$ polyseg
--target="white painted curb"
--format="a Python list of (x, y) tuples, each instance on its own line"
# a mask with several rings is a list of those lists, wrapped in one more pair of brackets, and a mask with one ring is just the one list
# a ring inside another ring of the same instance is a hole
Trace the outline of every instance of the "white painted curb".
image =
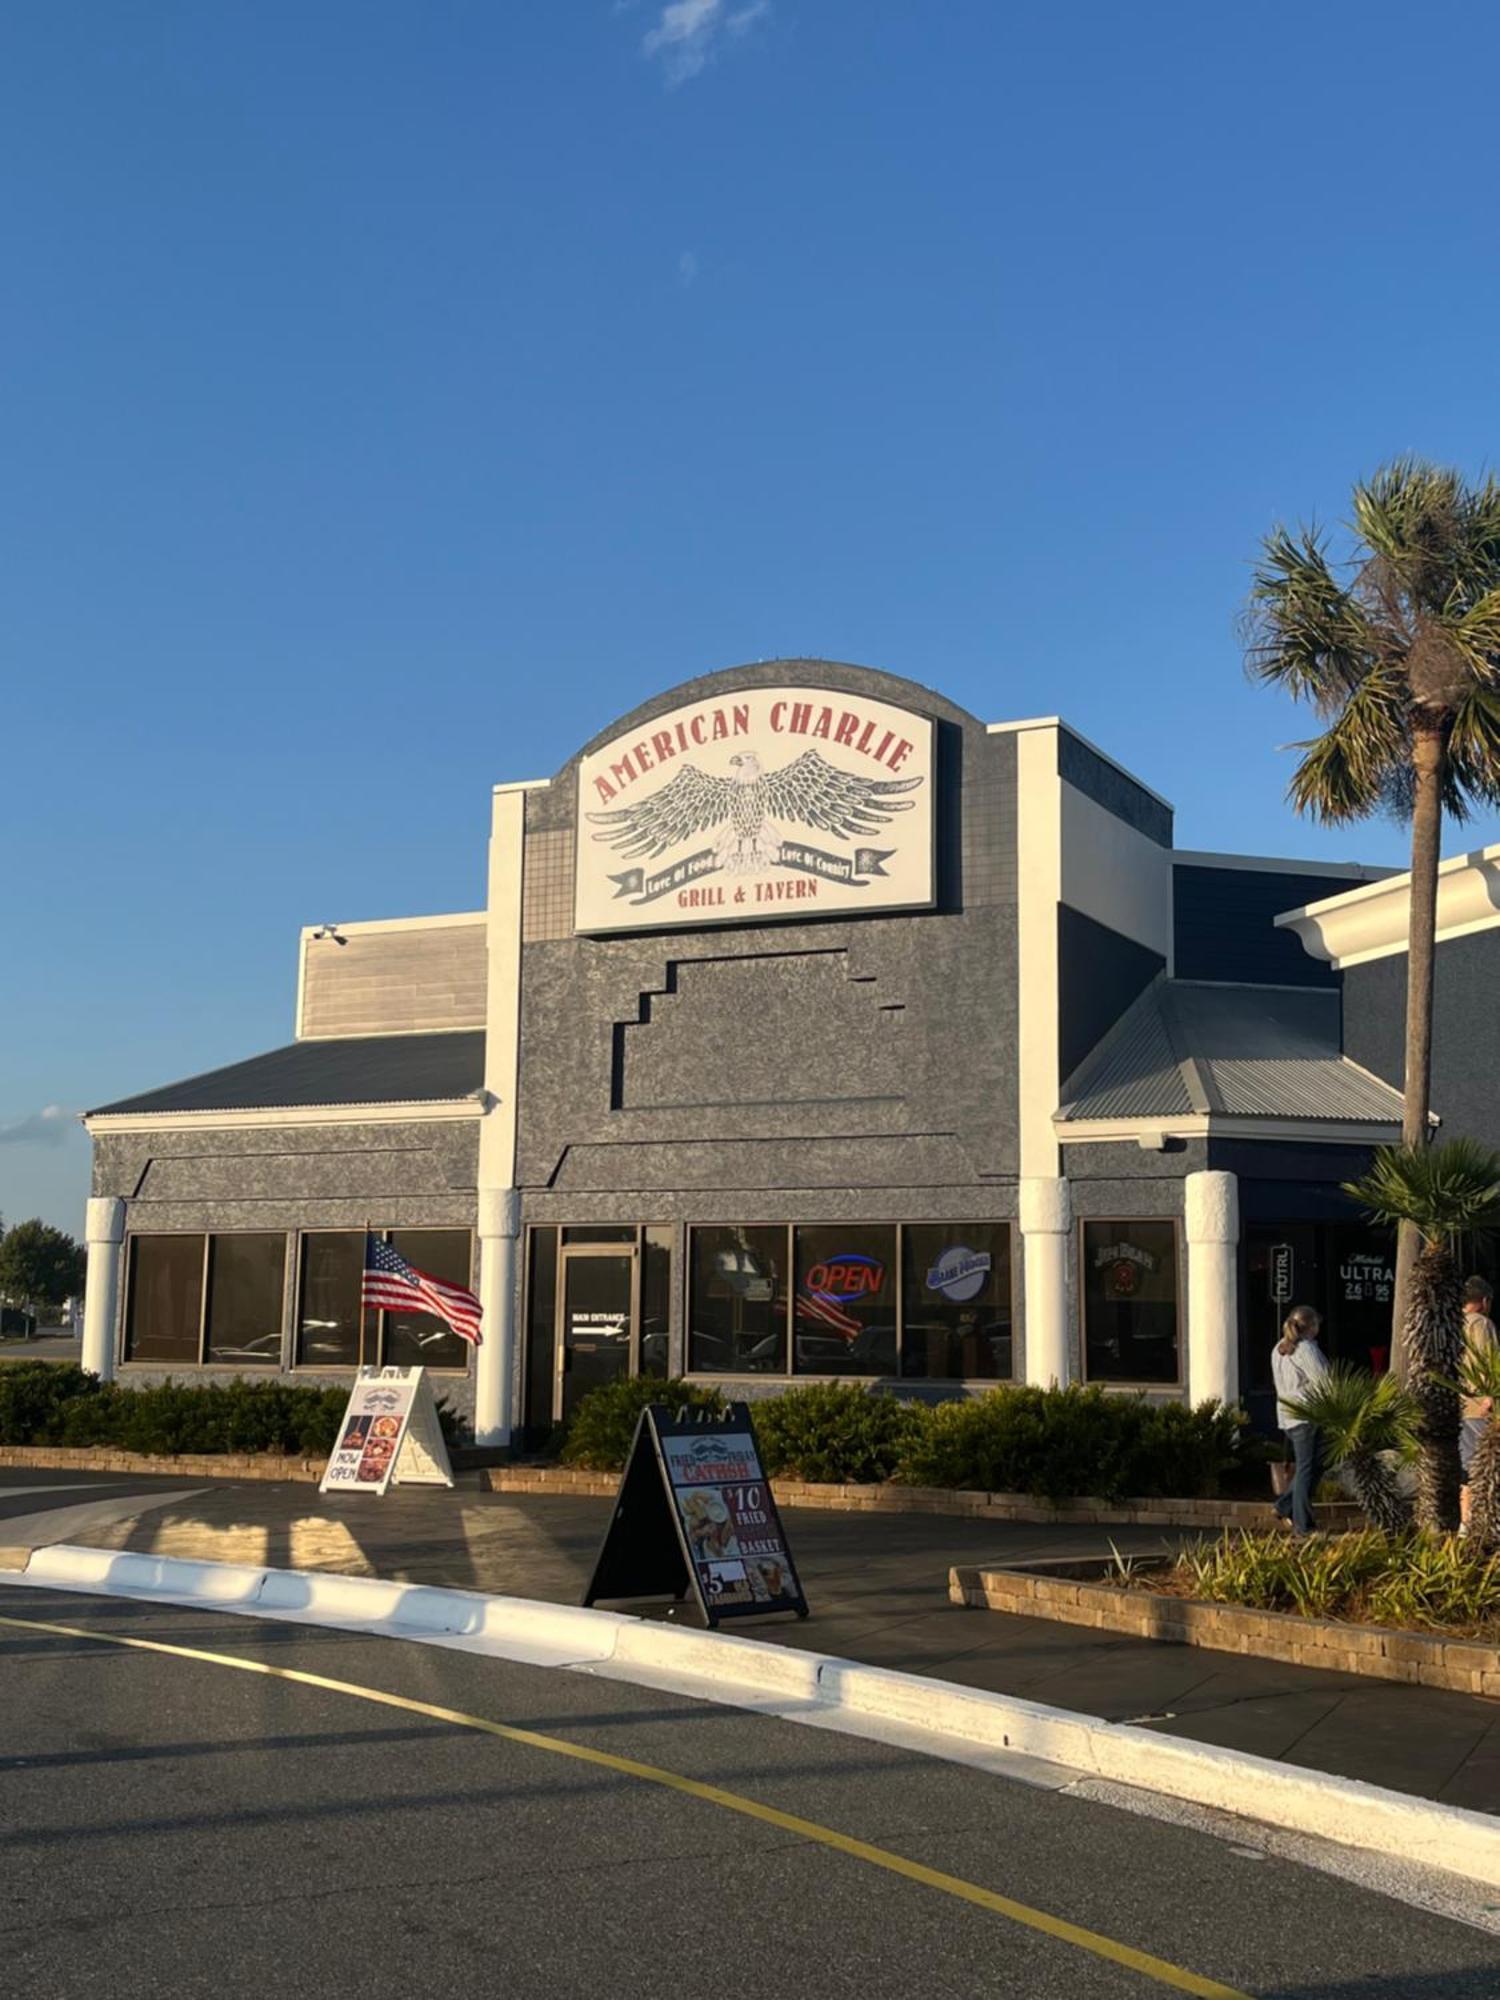
[(861, 1718), (921, 1732), (935, 1744), (1011, 1753), (1500, 1887), (1500, 1819), (1350, 1780), (1007, 1696), (770, 1643), (577, 1607), (369, 1578), (205, 1562), (57, 1545), (33, 1550), (25, 1572), (0, 1572), (1, 1582), (141, 1598), (439, 1643), (531, 1664), (601, 1669), (623, 1679), (669, 1676), (707, 1699), (857, 1728)]

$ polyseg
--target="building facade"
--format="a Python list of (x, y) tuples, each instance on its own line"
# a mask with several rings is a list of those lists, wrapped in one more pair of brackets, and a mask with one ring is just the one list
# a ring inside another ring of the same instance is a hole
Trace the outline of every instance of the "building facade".
[[(1386, 937), (1405, 890), (1376, 871), (1176, 851), (1170, 805), (1056, 718), (988, 725), (923, 686), (859, 667), (797, 659), (737, 668), (671, 689), (608, 726), (549, 780), (496, 787), (484, 910), (303, 932), (293, 1041), (280, 1050), (95, 1110), (85, 1362), (122, 1379), (273, 1373), (339, 1383), (361, 1362), (425, 1363), (486, 1444), (544, 1438), (589, 1387), (624, 1372), (689, 1374), (753, 1396), (801, 1378), (861, 1379), (925, 1397), (972, 1393), (1001, 1381), (1087, 1380), (1172, 1398), (1243, 1397), (1264, 1415), (1273, 1328), (1294, 1295), (1328, 1307), (1332, 1347), (1363, 1360), (1388, 1337), (1390, 1242), (1364, 1226), (1339, 1186), (1400, 1129), (1398, 945)], [(487, 1336), (476, 1356), (436, 1322), (359, 1312), (364, 1231), (386, 1231), (413, 1264), (479, 1289)], [(1350, 961), (1349, 924), (1386, 927)]]

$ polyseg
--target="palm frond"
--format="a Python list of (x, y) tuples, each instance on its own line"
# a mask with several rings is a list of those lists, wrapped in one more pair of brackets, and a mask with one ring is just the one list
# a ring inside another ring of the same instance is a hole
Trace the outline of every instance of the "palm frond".
[[(1476, 685), (1456, 710), (1449, 738), (1446, 778), (1464, 801), (1464, 817), (1471, 802), (1489, 805), (1500, 803), (1500, 689)], [(1445, 797), (1445, 810), (1452, 810)]]
[(1246, 612), (1247, 668), (1253, 678), (1282, 687), (1296, 699), (1308, 701), (1322, 713), (1335, 714), (1349, 693), (1358, 687), (1377, 656), (1374, 635), (1363, 609), (1333, 575), (1320, 534), (1313, 528), (1295, 533), (1280, 525), (1265, 538)]
[(1469, 495), (1460, 474), (1407, 455), (1392, 462), (1353, 489), (1354, 526), (1374, 559), (1375, 586), (1386, 599), (1399, 594), (1423, 612), (1437, 611), (1449, 595), (1455, 564), (1466, 557), (1470, 538), (1466, 517)]
[(1407, 691), (1400, 669), (1384, 664), (1371, 668), (1357, 687), (1347, 693), (1342, 709), (1324, 735), (1300, 747), (1306, 752), (1287, 789), (1294, 808), (1332, 825), (1367, 816), (1385, 801), (1408, 762)]
[(1447, 1242), (1461, 1234), (1495, 1227), (1500, 1220), (1500, 1154), (1470, 1139), (1461, 1137), (1430, 1147), (1395, 1146), (1378, 1149), (1365, 1176), (1344, 1185), (1345, 1191), (1359, 1201), (1373, 1220), (1388, 1225), (1409, 1221), (1428, 1243)]
[(1323, 1434), (1331, 1465), (1338, 1465), (1362, 1454), (1393, 1452), (1406, 1462), (1414, 1459), (1419, 1445), (1420, 1409), (1396, 1375), (1377, 1376), (1338, 1362), (1302, 1398), (1287, 1403), (1292, 1412), (1317, 1426)]

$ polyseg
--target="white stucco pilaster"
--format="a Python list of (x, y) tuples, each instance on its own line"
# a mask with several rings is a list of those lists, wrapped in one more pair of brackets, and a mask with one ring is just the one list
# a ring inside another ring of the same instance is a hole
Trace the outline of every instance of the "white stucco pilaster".
[(117, 1197), (92, 1197), (87, 1203), (85, 1236), (87, 1260), (81, 1366), (102, 1380), (112, 1380), (115, 1372), (115, 1334), (124, 1251), (125, 1202)]
[(1062, 889), (1062, 784), (1058, 769), (1058, 724), (1053, 720), (1016, 726), (1017, 796), (1018, 1153), (1021, 1177), (1055, 1177), (1059, 1170), (1059, 1150), (1053, 1120), (1059, 1104), (1059, 995), (1058, 912)]
[(479, 1128), (478, 1179), (479, 1290), (483, 1337), (476, 1364), (474, 1422), (476, 1444), (492, 1448), (509, 1445), (514, 1424), (514, 1388), (517, 1354), (515, 1305), (519, 1199), (515, 1183), (518, 1103), (525, 786), (499, 787), (494, 794), (488, 876), (485, 1110)]
[(1240, 1227), (1237, 1175), (1207, 1169), (1186, 1175), (1184, 1185), (1188, 1273), (1187, 1390), (1193, 1404), (1209, 1399), (1233, 1404), (1239, 1396), (1238, 1284), (1237, 1261)]
[(1053, 1176), (1022, 1179), (1019, 1189), (1020, 1224), (1023, 1243), (1025, 1298), (1025, 1353), (1027, 1382), (1035, 1386), (1066, 1385), (1071, 1377), (1068, 1296), (1068, 1269), (1072, 1238), (1072, 1215), (1069, 1185), (1065, 1177)]

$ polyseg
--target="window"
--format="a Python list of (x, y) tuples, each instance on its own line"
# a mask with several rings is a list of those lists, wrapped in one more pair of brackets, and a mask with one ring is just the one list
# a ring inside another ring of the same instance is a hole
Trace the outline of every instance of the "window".
[(206, 1239), (200, 1235), (142, 1235), (131, 1238), (125, 1350), (128, 1361), (196, 1365), (200, 1359)]
[(702, 1227), (693, 1231), (688, 1356), (689, 1371), (709, 1373), (785, 1373), (787, 1368), (787, 1259), (789, 1231), (783, 1226)]
[[(384, 1331), (382, 1359), (383, 1365), (448, 1369), (464, 1369), (469, 1345), (435, 1314), (382, 1312)], [(394, 1230), (389, 1240), (409, 1265), (449, 1284), (474, 1290), (470, 1232), (443, 1230)]]
[(1003, 1223), (911, 1224), (903, 1231), (902, 1334), (902, 1375), (933, 1380), (1009, 1380), (1013, 1372), (1012, 1288), (1009, 1226)]
[(798, 1228), (795, 1232), (795, 1368), (797, 1373), (866, 1376), (894, 1375), (897, 1371), (897, 1328), (896, 1233), (893, 1226), (834, 1224)]
[(287, 1240), (283, 1233), (218, 1234), (209, 1239), (206, 1327), (206, 1359), (220, 1365), (280, 1367)]
[[(420, 1366), (460, 1370), (467, 1365), (468, 1345), (435, 1316), (360, 1309), (365, 1231), (336, 1231), (304, 1234), (298, 1302), (296, 1358), (299, 1367), (342, 1368), (363, 1365)], [(446, 1281), (473, 1289), (471, 1232), (464, 1230), (414, 1230), (381, 1231), (410, 1264)]]
[(788, 1373), (787, 1320), (790, 1303), (794, 1341), (791, 1372), (811, 1376), (899, 1377), (927, 1380), (1010, 1380), (1013, 1370), (1011, 1224), (989, 1221), (901, 1225), (857, 1223), (695, 1227), (690, 1233), (689, 1373)]
[(298, 1365), (312, 1367), (348, 1367), (376, 1361), (375, 1335), (367, 1324), (362, 1331), (360, 1299), (364, 1236), (362, 1230), (308, 1234), (302, 1238), (302, 1263), (298, 1310), (296, 1357)]
[(649, 1226), (642, 1231), (640, 1301), (639, 1373), (648, 1376), (666, 1377), (669, 1373), (671, 1266), (675, 1230), (668, 1226)]
[(1093, 1221), (1082, 1224), (1085, 1375), (1092, 1381), (1148, 1384), (1177, 1382), (1180, 1378), (1178, 1351), (1176, 1230), (1172, 1221)]
[(129, 1362), (197, 1366), (206, 1363), (229, 1367), (280, 1366), (286, 1239), (281, 1232), (252, 1233), (145, 1235), (131, 1237), (126, 1302), (125, 1357)]

